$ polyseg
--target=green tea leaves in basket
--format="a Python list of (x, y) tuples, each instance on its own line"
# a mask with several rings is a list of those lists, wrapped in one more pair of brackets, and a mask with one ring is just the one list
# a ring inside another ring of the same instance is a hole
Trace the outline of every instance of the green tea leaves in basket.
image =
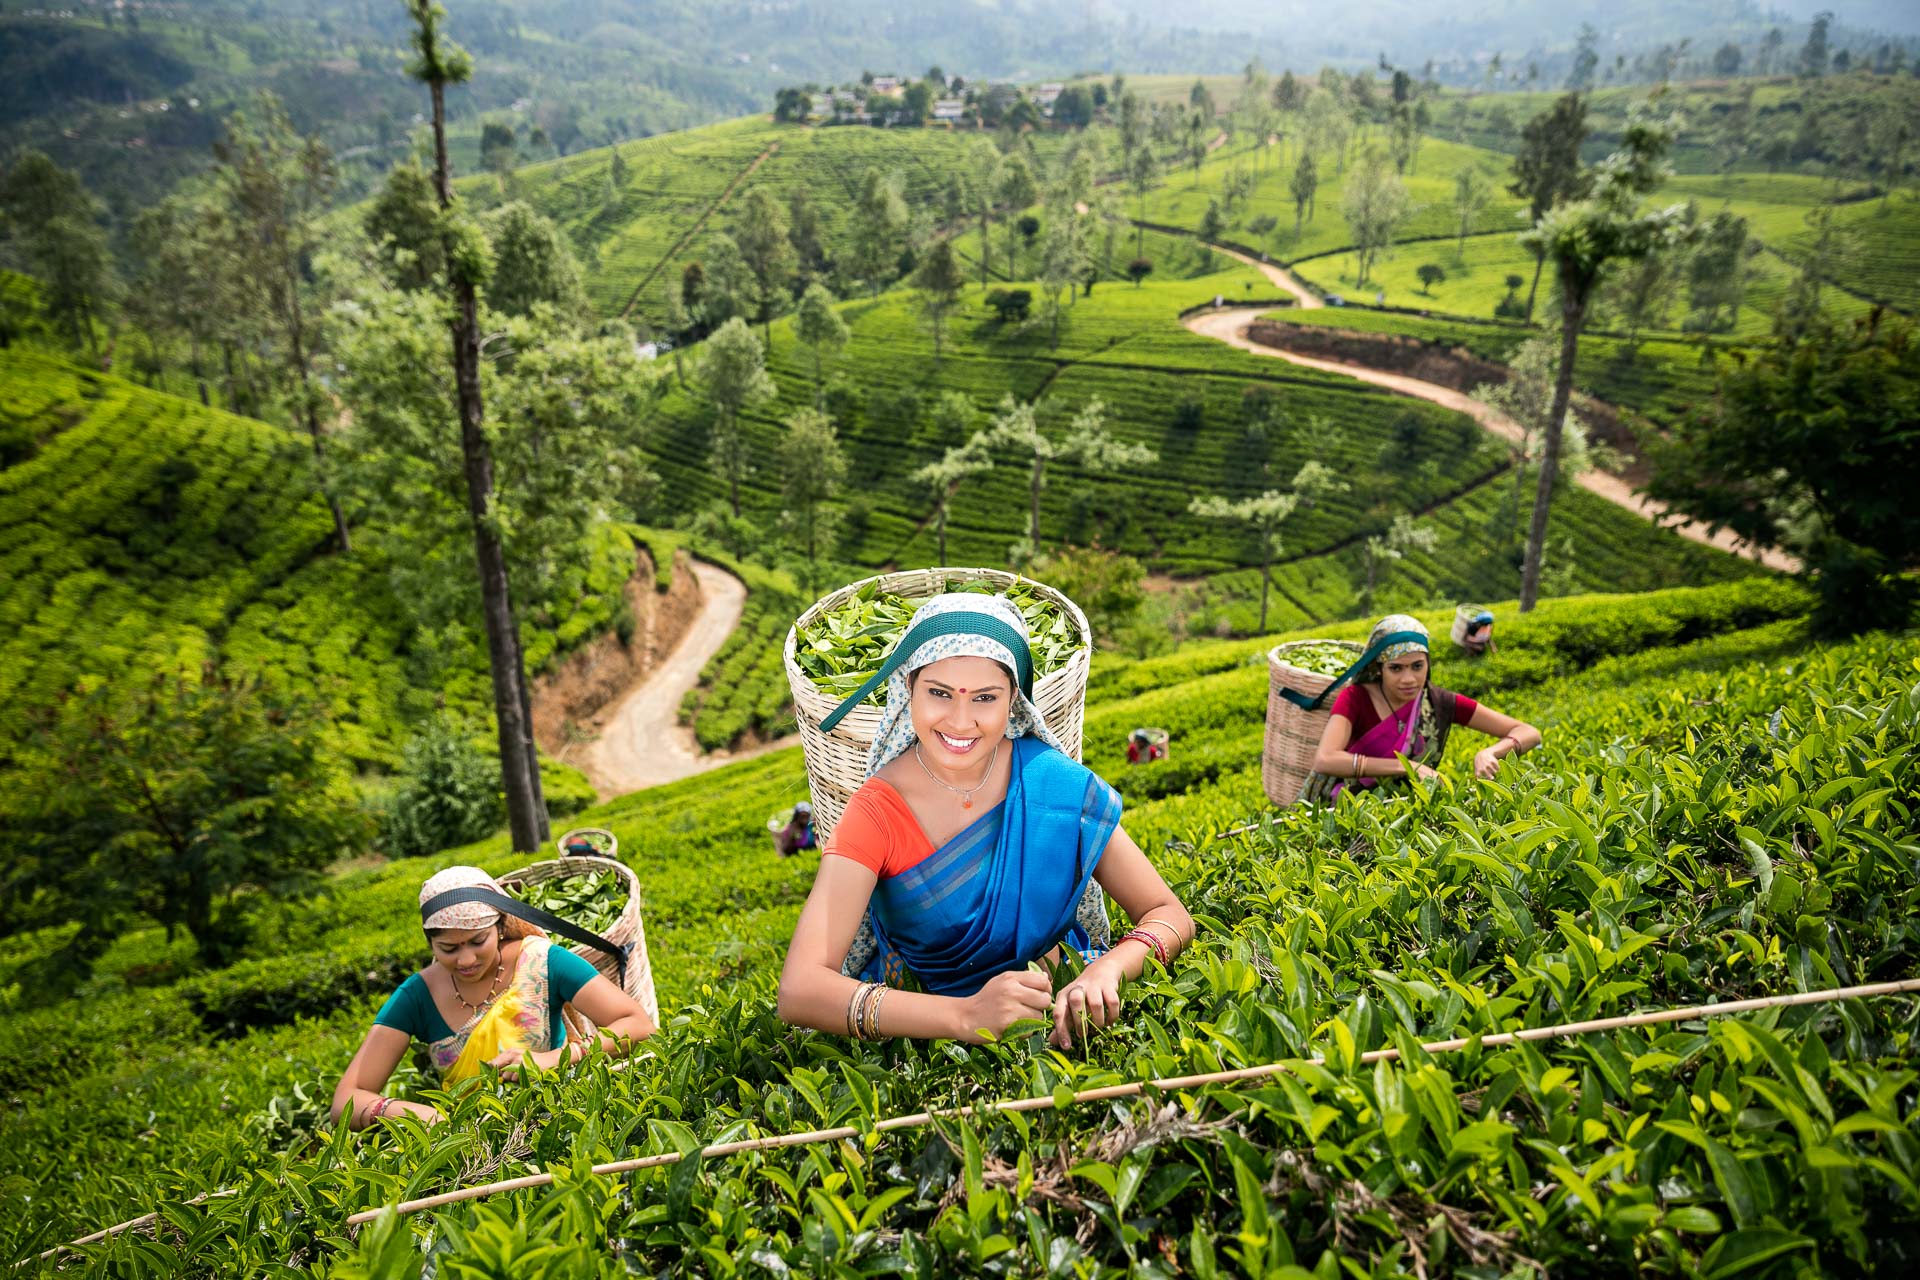
[(1317, 642), (1290, 646), (1278, 656), (1280, 661), (1290, 666), (1313, 673), (1335, 677), (1343, 674), (1359, 656), (1358, 651), (1335, 642)]
[(604, 935), (619, 921), (628, 901), (627, 889), (618, 873), (608, 870), (585, 875), (549, 880), (525, 889), (520, 896), (527, 904), (561, 917), (590, 931)]
[[(881, 665), (902, 636), (924, 599), (886, 593), (871, 583), (838, 608), (824, 612), (798, 632), (794, 660), (822, 692), (839, 697), (851, 696)], [(1023, 583), (1016, 583), (1004, 592), (1021, 613), (1028, 627), (1036, 680), (1064, 666), (1080, 643), (1071, 617)], [(987, 582), (949, 582), (946, 590), (991, 595), (997, 590)], [(884, 705), (886, 691), (881, 687), (866, 700), (872, 705)]]

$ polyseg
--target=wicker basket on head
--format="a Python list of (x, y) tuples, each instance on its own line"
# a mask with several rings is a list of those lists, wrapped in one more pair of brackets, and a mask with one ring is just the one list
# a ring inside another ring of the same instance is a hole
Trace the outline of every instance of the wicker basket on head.
[(1340, 646), (1358, 659), (1365, 648), (1356, 642), (1313, 640), (1278, 645), (1269, 652), (1270, 686), (1262, 764), (1263, 789), (1274, 806), (1287, 807), (1297, 802), (1313, 767), (1319, 744), (1331, 713), (1330, 703), (1314, 711), (1306, 711), (1281, 695), (1282, 688), (1314, 696), (1327, 689), (1337, 677), (1303, 669), (1288, 662), (1288, 654), (1310, 647)]
[[(611, 871), (619, 877), (627, 891), (627, 902), (618, 921), (601, 935), (616, 946), (631, 943), (623, 982), (616, 957), (594, 947), (568, 943), (569, 948), (590, 961), (601, 974), (620, 986), (642, 1006), (657, 1028), (659, 1024), (659, 1010), (641, 917), (641, 885), (635, 872), (624, 863), (603, 858), (562, 858), (538, 862), (499, 877), (503, 891), (518, 898), (525, 889), (550, 881), (591, 875)], [(573, 1013), (569, 1005), (569, 1023), (592, 1027), (582, 1016)]]
[(984, 581), (1000, 591), (1023, 582), (1066, 613), (1083, 642), (1062, 668), (1035, 679), (1032, 697), (1047, 726), (1076, 761), (1080, 757), (1086, 692), (1091, 656), (1091, 632), (1083, 612), (1068, 597), (1054, 589), (1006, 571), (983, 568), (932, 568), (887, 574), (855, 582), (826, 595), (805, 610), (787, 634), (783, 655), (806, 760), (817, 835), (823, 843), (841, 816), (852, 793), (866, 780), (866, 755), (884, 715), (881, 706), (863, 705), (852, 710), (830, 733), (823, 733), (819, 725), (843, 700), (820, 690), (798, 665), (796, 654), (799, 631), (822, 614), (841, 607), (871, 583), (886, 593), (923, 600), (956, 586)]

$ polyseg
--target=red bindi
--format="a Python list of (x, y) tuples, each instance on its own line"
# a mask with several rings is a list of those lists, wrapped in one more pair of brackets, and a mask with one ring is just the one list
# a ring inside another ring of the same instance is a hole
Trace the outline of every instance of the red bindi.
[(964, 687), (960, 687), (958, 692), (963, 695), (967, 693), (967, 689)]

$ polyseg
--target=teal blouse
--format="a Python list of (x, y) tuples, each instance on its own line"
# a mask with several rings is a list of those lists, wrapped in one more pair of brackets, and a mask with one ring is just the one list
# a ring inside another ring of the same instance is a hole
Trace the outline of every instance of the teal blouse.
[[(415, 1039), (431, 1044), (450, 1037), (455, 1031), (446, 1024), (421, 974), (416, 973), (408, 978), (388, 999), (376, 1016), (375, 1024), (403, 1031)], [(557, 1048), (567, 1041), (561, 1007), (572, 1000), (598, 973), (591, 962), (571, 951), (556, 945), (549, 949), (549, 1011), (552, 1045)]]

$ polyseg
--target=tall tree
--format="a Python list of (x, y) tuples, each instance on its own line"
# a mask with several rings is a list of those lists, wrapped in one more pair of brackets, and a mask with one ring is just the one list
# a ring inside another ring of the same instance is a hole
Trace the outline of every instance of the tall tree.
[(1144, 253), (1143, 240), (1145, 226), (1145, 203), (1147, 194), (1151, 191), (1158, 177), (1158, 163), (1150, 147), (1144, 145), (1135, 151), (1128, 175), (1130, 187), (1136, 198), (1136, 258)]
[(1438, 545), (1437, 532), (1430, 526), (1421, 524), (1410, 514), (1404, 512), (1395, 516), (1390, 526), (1381, 533), (1368, 536), (1364, 544), (1365, 574), (1361, 598), (1361, 612), (1366, 615), (1373, 615), (1378, 569), (1384, 563), (1399, 561), (1416, 552), (1432, 553)]
[[(1590, 177), (1580, 164), (1580, 148), (1587, 135), (1586, 102), (1578, 93), (1570, 93), (1558, 98), (1550, 108), (1531, 119), (1523, 129), (1521, 145), (1512, 163), (1509, 193), (1529, 202), (1528, 225), (1537, 225), (1555, 205), (1584, 196)], [(1532, 323), (1538, 284), (1546, 259), (1536, 247), (1536, 268), (1527, 298), (1526, 323)]]
[(983, 290), (989, 285), (991, 256), (990, 223), (994, 206), (998, 197), (1001, 156), (997, 148), (985, 138), (977, 138), (969, 143), (964, 159), (970, 177), (969, 190), (978, 211), (980, 230), (980, 276)]
[(802, 297), (794, 319), (795, 335), (812, 353), (815, 376), (815, 406), (819, 408), (824, 398), (824, 361), (844, 348), (850, 337), (850, 330), (834, 308), (832, 296), (820, 282), (816, 281), (808, 286)]
[(966, 284), (950, 240), (941, 236), (935, 239), (923, 253), (913, 278), (913, 283), (921, 311), (933, 333), (935, 348), (935, 363), (937, 368), (943, 357), (943, 342), (946, 317), (958, 303)]
[(0, 210), (6, 214), (3, 226), (16, 245), (20, 261), (42, 284), (41, 304), (55, 324), (64, 330), (73, 346), (99, 350), (94, 323), (112, 289), (113, 279), (105, 232), (100, 225), (103, 209), (86, 189), (78, 175), (60, 168), (42, 152), (27, 148), (0, 179)]
[(1716, 398), (1679, 423), (1671, 441), (1654, 446), (1651, 495), (1683, 512), (1760, 545), (1785, 547), (1799, 554), (1820, 598), (1815, 620), (1828, 632), (1908, 627), (1916, 593), (1911, 571), (1920, 560), (1920, 506), (1911, 497), (1920, 483), (1920, 434), (1912, 429), (1920, 401), (1920, 339), (1909, 322), (1878, 312), (1847, 325), (1819, 318), (1795, 345), (1766, 347), (1723, 376)]
[(1028, 555), (1037, 554), (1040, 544), (1040, 510), (1050, 462), (1075, 462), (1088, 473), (1106, 473), (1128, 466), (1144, 466), (1157, 460), (1157, 453), (1145, 446), (1128, 444), (1112, 436), (1105, 428), (1105, 406), (1098, 398), (1088, 401), (1078, 412), (1063, 435), (1055, 438), (1040, 427), (1032, 404), (1019, 402), (1011, 394), (1002, 399), (993, 422), (972, 441), (984, 450), (1004, 446), (1030, 457), (1029, 495), (1030, 499), (1029, 521), (1025, 543)]
[(32, 717), (15, 755), (22, 783), (9, 798), (8, 827), (28, 837), (13, 842), (7, 883), (58, 919), (81, 921), (83, 934), (105, 939), (135, 910), (189, 934), (206, 962), (229, 963), (244, 934), (242, 888), (277, 897), (316, 886), (329, 863), (352, 850), (368, 824), (322, 735), (321, 712), (308, 702), (247, 680), (228, 679), (210, 669), (197, 678), (168, 675), (135, 692), (109, 684)]
[(737, 315), (730, 319), (703, 343), (698, 377), (715, 416), (713, 449), (728, 480), (731, 511), (736, 520), (741, 514), (739, 486), (747, 458), (740, 413), (775, 398), (778, 388), (765, 369), (763, 349), (758, 338)]
[(1492, 201), (1494, 193), (1493, 181), (1478, 166), (1468, 165), (1456, 172), (1454, 191), (1454, 209), (1457, 221), (1456, 258), (1464, 255), (1464, 240), (1481, 214)]
[(329, 468), (321, 417), (329, 400), (314, 378), (312, 326), (307, 314), (305, 270), (320, 238), (319, 223), (335, 185), (336, 173), (330, 151), (318, 137), (301, 136), (275, 96), (261, 93), (253, 120), (238, 112), (229, 120), (225, 137), (214, 148), (216, 163), (212, 180), (219, 209), (229, 233), (225, 249), (236, 277), (257, 293), (257, 313), (269, 321), (282, 356), (278, 384), (288, 408), (310, 437), (317, 486), (329, 507), (341, 553), (352, 550), (349, 529)]
[(825, 270), (827, 266), (824, 237), (818, 212), (804, 186), (796, 186), (790, 196), (788, 208), (789, 241), (795, 253), (798, 272), (803, 280), (809, 280)]
[(143, 210), (136, 219), (131, 238), (134, 258), (141, 264), (141, 275), (132, 282), (125, 304), (132, 322), (159, 337), (184, 339), (188, 347), (187, 364), (203, 406), (211, 404), (205, 365), (206, 354), (215, 342), (224, 301), (221, 291), (229, 285), (225, 256), (207, 233), (209, 220), (203, 206), (184, 194), (173, 195)]
[(1553, 402), (1549, 415), (1522, 576), (1521, 610), (1530, 612), (1537, 600), (1547, 526), (1562, 447), (1562, 428), (1570, 402), (1579, 340), (1592, 296), (1610, 265), (1638, 260), (1682, 239), (1686, 233), (1685, 208), (1678, 205), (1652, 212), (1642, 208), (1642, 198), (1656, 188), (1665, 176), (1664, 158), (1674, 139), (1675, 127), (1671, 122), (1655, 120), (1637, 107), (1624, 128), (1620, 147), (1599, 164), (1582, 186), (1592, 194), (1573, 203), (1554, 206), (1523, 238), (1523, 243), (1555, 265), (1561, 305), (1561, 349)]
[(808, 565), (806, 591), (811, 594), (821, 523), (821, 507), (837, 493), (846, 476), (847, 464), (831, 419), (816, 409), (803, 409), (785, 421), (787, 430), (779, 449), (783, 490), (789, 516), (798, 528)]
[(937, 564), (947, 565), (947, 524), (950, 505), (957, 495), (960, 486), (966, 479), (991, 471), (993, 465), (991, 457), (980, 440), (970, 440), (967, 444), (948, 448), (942, 458), (915, 471), (911, 477), (913, 483), (927, 491), (933, 504), (932, 518), (936, 526)]
[(1190, 503), (1189, 512), (1203, 519), (1217, 520), (1239, 526), (1255, 539), (1261, 570), (1261, 604), (1259, 630), (1267, 630), (1271, 583), (1271, 565), (1283, 551), (1282, 527), (1299, 507), (1312, 504), (1318, 497), (1344, 487), (1325, 464), (1311, 459), (1296, 473), (1291, 492), (1269, 490), (1257, 496), (1236, 501), (1220, 495), (1197, 496)]
[(1197, 187), (1200, 170), (1207, 153), (1209, 143), (1213, 135), (1213, 117), (1196, 107), (1188, 113), (1184, 128), (1184, 149), (1193, 174), (1192, 185)]
[(429, 87), (435, 160), (435, 186), (454, 313), (451, 328), (465, 486), (481, 588), (496, 722), (512, 844), (517, 852), (533, 852), (547, 837), (549, 828), (533, 735), (525, 666), (501, 540), (493, 512), (493, 459), (486, 431), (480, 372), (480, 338), (477, 293), (488, 267), (484, 237), (456, 205), (447, 146), (445, 95), (446, 86), (470, 79), (473, 62), (463, 49), (443, 39), (440, 27), (446, 11), (432, 0), (407, 0), (416, 56), (407, 71)]
[(900, 174), (869, 168), (863, 178), (855, 209), (855, 255), (858, 268), (873, 294), (877, 294), (889, 278), (888, 274), (904, 246), (909, 226), (909, 213), (902, 194)]
[(1023, 151), (1016, 150), (1003, 158), (998, 169), (997, 195), (1006, 212), (1008, 275), (1009, 281), (1019, 277), (1017, 257), (1018, 241), (1018, 216), (1036, 201), (1040, 192), (1032, 168)]
[(485, 303), (492, 309), (508, 315), (526, 316), (538, 305), (551, 306), (561, 320), (575, 324), (586, 315), (588, 306), (579, 268), (568, 239), (551, 220), (524, 202), (515, 200), (485, 213), (480, 220), (490, 245), (492, 264), (484, 289)]
[(1299, 149), (1299, 157), (1289, 181), (1289, 191), (1296, 208), (1295, 238), (1300, 237), (1304, 214), (1310, 204), (1314, 201), (1318, 184), (1317, 162), (1314, 153), (1303, 144)]
[(446, 274), (445, 254), (435, 214), (437, 201), (431, 177), (410, 158), (390, 169), (378, 193), (362, 214), (362, 226), (392, 284), (407, 290), (425, 290)]
[(1589, 23), (1583, 23), (1579, 32), (1566, 88), (1575, 92), (1585, 92), (1593, 87), (1594, 74), (1599, 62), (1597, 47), (1599, 32)]
[(1364, 285), (1379, 254), (1391, 245), (1399, 227), (1411, 213), (1412, 207), (1405, 185), (1379, 152), (1370, 150), (1357, 166), (1355, 174), (1347, 181), (1342, 199), (1342, 214), (1348, 224), (1353, 240), (1356, 259), (1356, 287)]
[(1758, 252), (1758, 245), (1750, 247), (1747, 220), (1724, 209), (1704, 224), (1687, 265), (1688, 302), (1692, 312), (1686, 327), (1710, 334), (1722, 329), (1721, 314), (1727, 310), (1726, 328), (1735, 326), (1748, 279), (1750, 252)]
[(733, 236), (753, 280), (754, 298), (754, 317), (762, 324), (765, 341), (771, 347), (770, 321), (774, 313), (784, 306), (789, 295), (787, 287), (795, 262), (786, 213), (772, 194), (764, 187), (754, 187), (746, 196)]
[(1830, 59), (1829, 48), (1829, 32), (1835, 15), (1830, 11), (1822, 11), (1813, 18), (1810, 24), (1807, 38), (1800, 54), (1799, 65), (1800, 74), (1811, 77), (1823, 76), (1827, 71)]
[[(1472, 398), (1504, 415), (1518, 429), (1518, 436), (1507, 441), (1513, 478), (1508, 498), (1496, 515), (1492, 529), (1502, 547), (1518, 547), (1522, 534), (1520, 523), (1527, 483), (1540, 459), (1542, 443), (1549, 432), (1556, 380), (1555, 343), (1546, 335), (1525, 340), (1508, 358), (1505, 379), (1473, 388)], [(1577, 417), (1569, 412), (1562, 426), (1563, 441), (1558, 460), (1558, 481), (1572, 481), (1595, 465), (1586, 431)]]

